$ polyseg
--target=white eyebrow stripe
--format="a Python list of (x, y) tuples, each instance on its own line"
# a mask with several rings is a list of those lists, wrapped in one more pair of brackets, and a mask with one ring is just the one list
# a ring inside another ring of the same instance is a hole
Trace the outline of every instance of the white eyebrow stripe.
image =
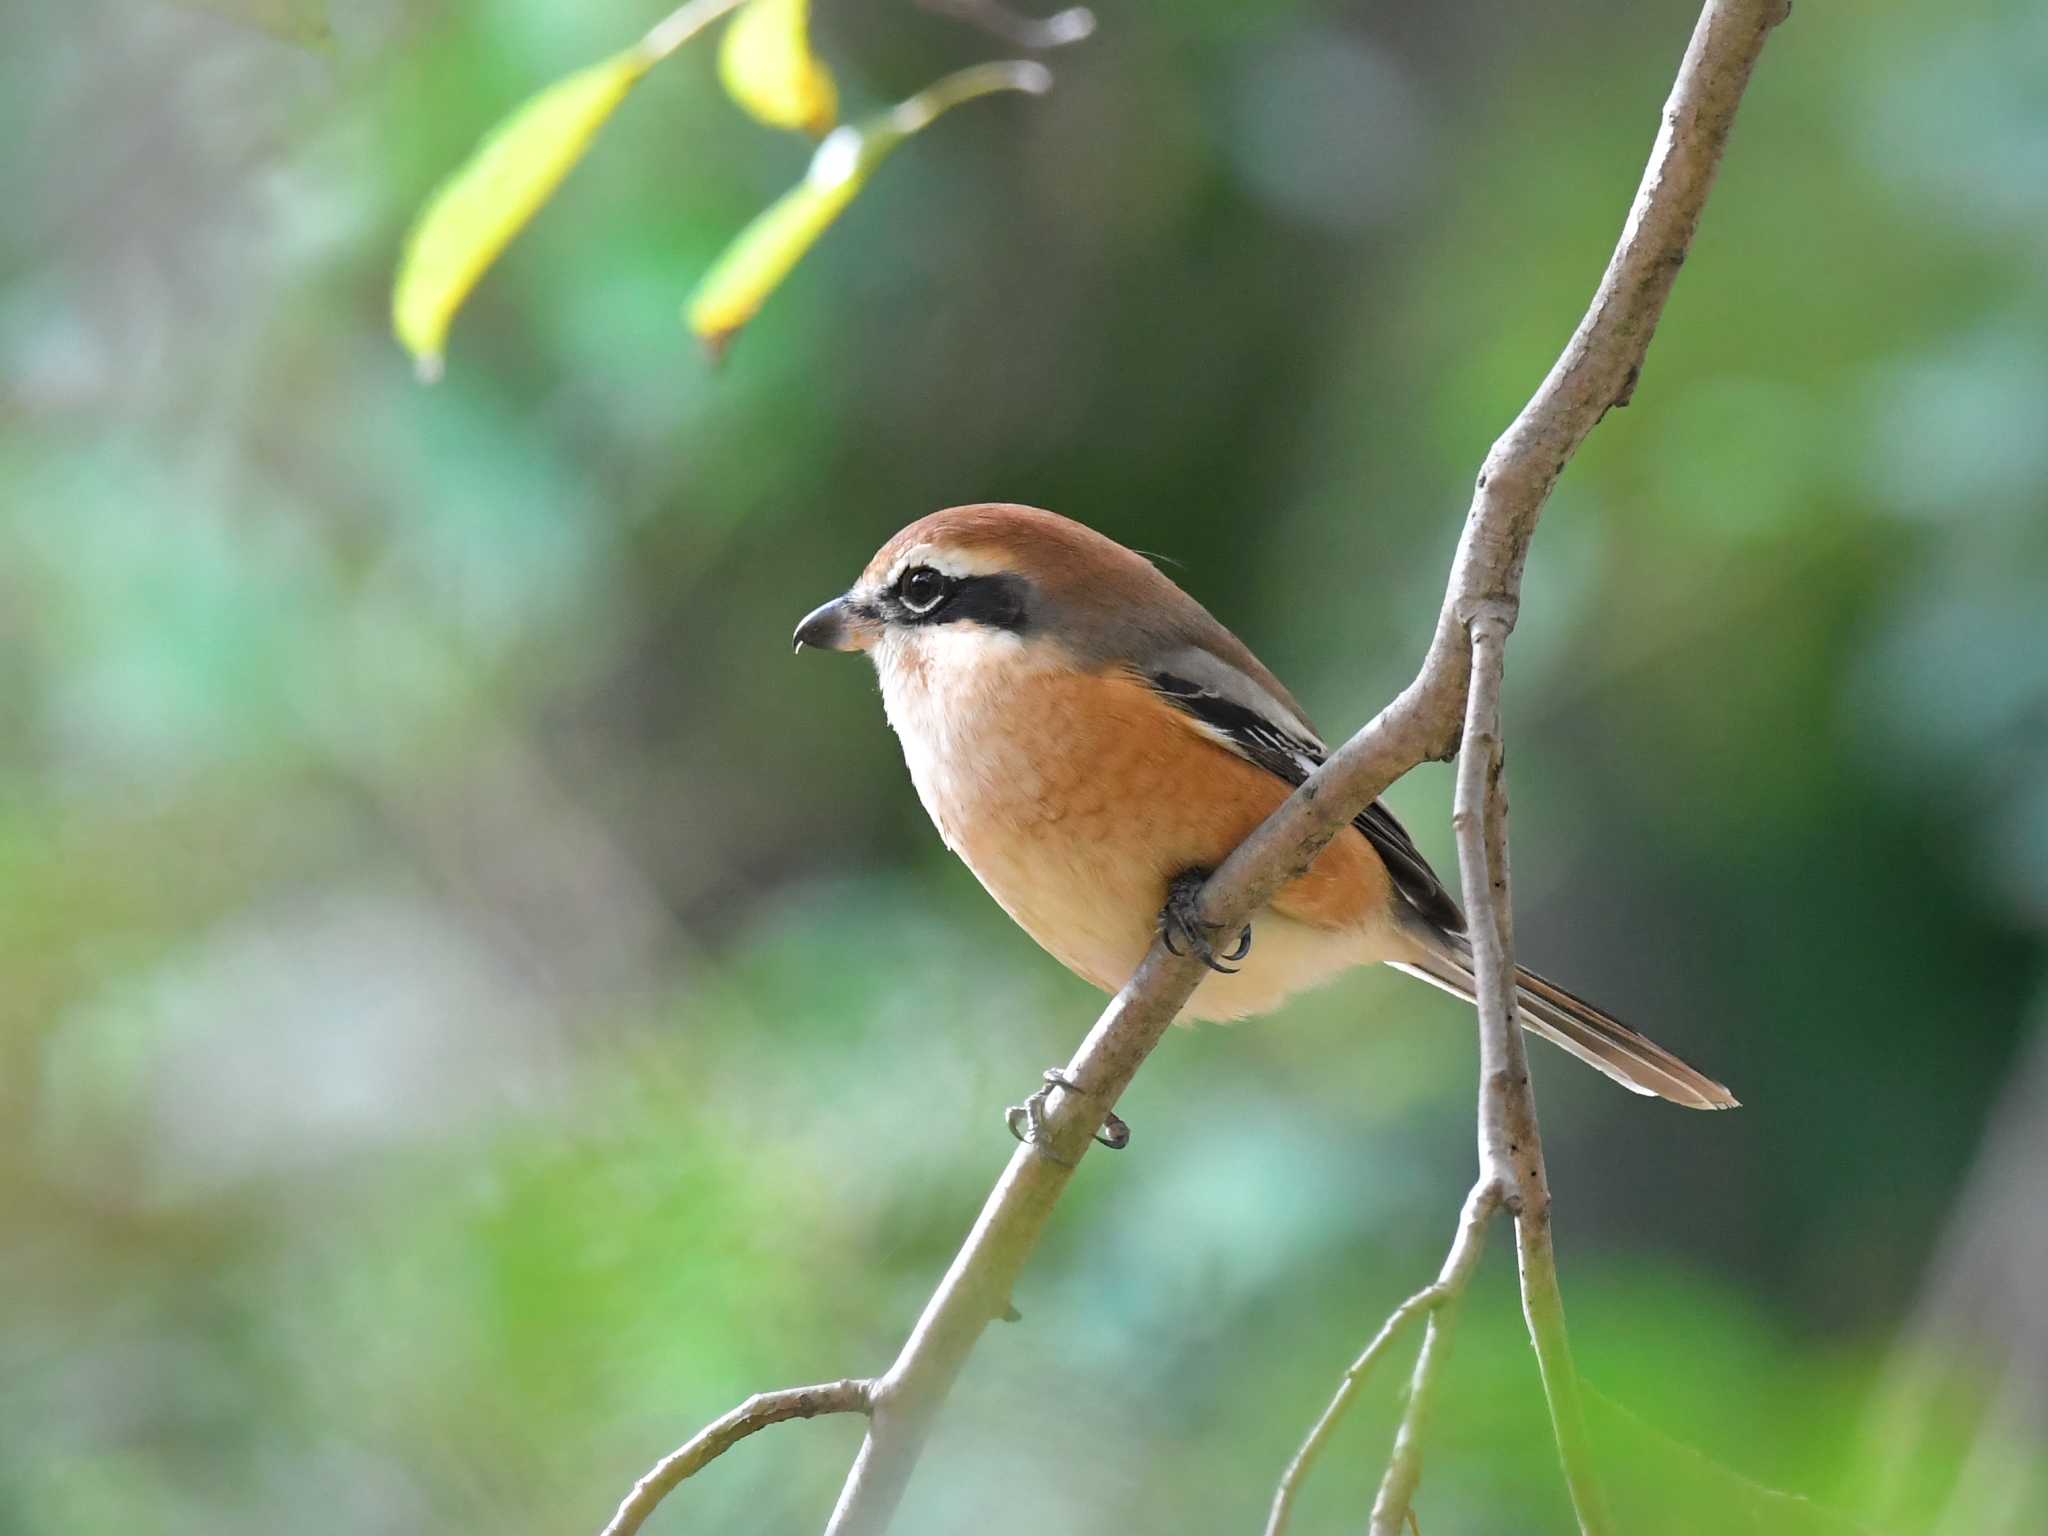
[(919, 565), (931, 567), (942, 575), (954, 578), (998, 574), (1005, 569), (1002, 558), (993, 552), (973, 549), (944, 548), (922, 543), (899, 556), (884, 576), (880, 587), (885, 591), (893, 588), (907, 570)]

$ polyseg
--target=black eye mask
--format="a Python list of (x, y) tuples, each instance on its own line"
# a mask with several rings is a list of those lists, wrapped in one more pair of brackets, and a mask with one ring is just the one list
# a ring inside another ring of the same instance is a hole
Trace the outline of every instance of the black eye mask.
[(891, 621), (910, 625), (969, 622), (1019, 635), (1029, 629), (1029, 584), (1021, 577), (1007, 573), (967, 576), (947, 576), (925, 565), (906, 570), (884, 599), (883, 606)]

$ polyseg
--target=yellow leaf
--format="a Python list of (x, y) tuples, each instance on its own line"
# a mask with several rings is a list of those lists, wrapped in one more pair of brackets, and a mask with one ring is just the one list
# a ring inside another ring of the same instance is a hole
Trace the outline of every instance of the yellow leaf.
[(877, 118), (834, 131), (818, 146), (804, 180), (754, 219), (726, 249), (700, 283), (684, 310), (687, 324), (716, 357), (726, 347), (860, 191), (880, 163), (905, 139), (957, 104), (997, 91), (1018, 90), (1040, 95), (1051, 86), (1051, 74), (1034, 62), (983, 64), (951, 74)]
[(837, 119), (837, 92), (832, 76), (811, 50), (808, 36), (809, 0), (750, 0), (725, 29), (718, 66), (727, 93), (758, 120), (774, 127), (803, 131), (815, 137), (826, 133)]
[(398, 338), (412, 354), (423, 380), (438, 378), (447, 333), (456, 311), (495, 259), (553, 193), (615, 109), (659, 57), (643, 44), (568, 76), (535, 95), (493, 130), (468, 160), (434, 194), (411, 230), (393, 289), (393, 326)]
[(756, 217), (728, 247), (700, 284), (685, 312), (689, 326), (717, 356), (856, 195), (883, 153), (873, 153), (855, 128), (840, 128), (820, 145), (805, 180)]

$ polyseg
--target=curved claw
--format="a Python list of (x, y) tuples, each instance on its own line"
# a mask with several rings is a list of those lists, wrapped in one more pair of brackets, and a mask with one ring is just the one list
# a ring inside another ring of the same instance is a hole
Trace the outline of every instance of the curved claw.
[[(1094, 1140), (1110, 1150), (1122, 1150), (1130, 1144), (1131, 1134), (1128, 1124), (1112, 1111), (1105, 1115), (1104, 1123), (1094, 1134)], [(1085, 1097), (1085, 1091), (1060, 1068), (1048, 1068), (1043, 1075), (1044, 1088), (1040, 1093), (1049, 1094), (1050, 1090), (1057, 1088)]]
[(1190, 870), (1175, 878), (1169, 888), (1168, 898), (1159, 915), (1158, 930), (1162, 942), (1170, 953), (1179, 956), (1190, 952), (1212, 971), (1226, 975), (1237, 974), (1237, 968), (1228, 962), (1241, 961), (1250, 953), (1252, 942), (1252, 926), (1246, 924), (1234, 949), (1220, 957), (1206, 933), (1212, 926), (1201, 919), (1197, 910), (1200, 891), (1207, 878), (1207, 871)]
[[(1005, 1113), (1005, 1124), (1015, 1140), (1037, 1147), (1042, 1154), (1061, 1162), (1043, 1143), (1044, 1106), (1055, 1088), (1086, 1097), (1085, 1092), (1058, 1067), (1047, 1069), (1043, 1075), (1042, 1086), (1021, 1104), (1009, 1106)], [(1127, 1123), (1114, 1113), (1106, 1113), (1102, 1126), (1094, 1133), (1094, 1141), (1110, 1150), (1122, 1150), (1131, 1143), (1131, 1132)]]

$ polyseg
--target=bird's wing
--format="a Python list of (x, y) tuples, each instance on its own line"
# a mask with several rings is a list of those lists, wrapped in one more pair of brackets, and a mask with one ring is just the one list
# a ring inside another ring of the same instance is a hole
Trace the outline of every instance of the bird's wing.
[[(1137, 671), (1142, 681), (1214, 741), (1292, 786), (1299, 786), (1328, 756), (1327, 748), (1307, 722), (1255, 679), (1205, 649), (1189, 646)], [(1465, 923), (1459, 907), (1399, 821), (1377, 800), (1353, 821), (1383, 860), (1398, 894), (1430, 926), (1446, 933), (1463, 933)]]

